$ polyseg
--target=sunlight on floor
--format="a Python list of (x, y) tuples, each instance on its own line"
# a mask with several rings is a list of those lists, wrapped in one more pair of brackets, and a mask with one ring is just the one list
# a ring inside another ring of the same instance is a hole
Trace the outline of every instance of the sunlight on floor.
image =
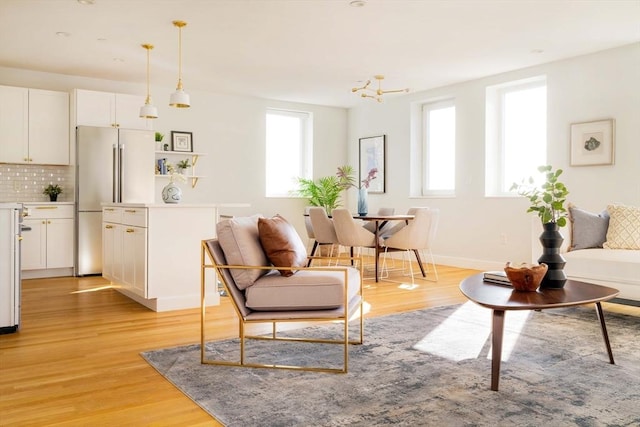
[(101, 291), (102, 290), (113, 289), (116, 287), (110, 284), (108, 285), (94, 288), (86, 289), (70, 292), (71, 294), (75, 294), (93, 292)]
[[(467, 302), (441, 323), (416, 344), (413, 348), (420, 351), (449, 359), (455, 361), (478, 358), (485, 354), (487, 358), (491, 359), (491, 335), (492, 311), (471, 302)], [(522, 329), (531, 311), (509, 311), (505, 317), (505, 328), (503, 336), (503, 342), (502, 361), (508, 360), (511, 353), (516, 344)]]

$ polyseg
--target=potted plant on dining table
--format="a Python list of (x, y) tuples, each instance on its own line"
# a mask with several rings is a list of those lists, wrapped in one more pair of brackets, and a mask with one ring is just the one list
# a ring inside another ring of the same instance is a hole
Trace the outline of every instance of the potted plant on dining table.
[(353, 187), (358, 190), (358, 196), (357, 211), (360, 216), (366, 216), (368, 212), (368, 189), (372, 180), (377, 178), (378, 168), (373, 168), (369, 170), (367, 176), (357, 185), (355, 179), (353, 176), (354, 172), (351, 166), (346, 165), (338, 168), (337, 175), (345, 187), (346, 188)]

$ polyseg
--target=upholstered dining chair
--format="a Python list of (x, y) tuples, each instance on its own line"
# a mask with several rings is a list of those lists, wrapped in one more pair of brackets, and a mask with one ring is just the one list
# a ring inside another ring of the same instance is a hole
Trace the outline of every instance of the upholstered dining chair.
[[(329, 257), (334, 257), (333, 253), (337, 246), (338, 253), (335, 256), (339, 256), (339, 240), (338, 240), (332, 219), (328, 217), (326, 210), (322, 207), (309, 207), (309, 218), (315, 238), (315, 243), (310, 256), (313, 257), (318, 248), (322, 246), (329, 246), (330, 248)], [(310, 259), (308, 265), (311, 265), (312, 258)]]
[[(362, 248), (369, 248), (376, 249), (377, 242), (375, 234), (357, 223), (348, 209), (338, 208), (331, 211), (337, 237), (341, 246), (350, 247), (351, 257), (361, 257), (362, 252)], [(385, 265), (383, 262), (382, 271), (385, 271)]]
[[(395, 208), (387, 208), (383, 207), (378, 209), (376, 216), (385, 216), (394, 215), (395, 211)], [(368, 221), (362, 226), (371, 232), (375, 232), (376, 222), (372, 221)], [(391, 221), (383, 226), (378, 230), (380, 236), (386, 230), (392, 226)]]
[[(315, 236), (309, 213), (312, 206), (306, 206), (304, 212), (304, 216), (305, 228), (307, 235), (308, 239), (307, 248), (309, 255), (313, 255), (319, 243), (315, 240)], [(312, 248), (310, 251), (308, 247), (312, 243)]]
[[(383, 237), (381, 242), (385, 249), (385, 253), (391, 251), (405, 251), (407, 255), (411, 251), (414, 253), (423, 277), (427, 277), (420, 253), (428, 254), (436, 282), (438, 279), (437, 271), (431, 248), (431, 246), (437, 231), (439, 216), (439, 210), (425, 207), (420, 208), (414, 208), (413, 214), (415, 218), (393, 234), (385, 238)], [(411, 277), (413, 278), (413, 267), (409, 255), (408, 260), (409, 269)]]

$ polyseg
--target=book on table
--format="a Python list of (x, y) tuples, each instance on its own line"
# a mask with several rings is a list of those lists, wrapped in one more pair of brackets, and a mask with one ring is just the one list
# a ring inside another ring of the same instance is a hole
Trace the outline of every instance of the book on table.
[(483, 273), (483, 281), (510, 286), (511, 286), (511, 283), (507, 277), (505, 271), (487, 271)]

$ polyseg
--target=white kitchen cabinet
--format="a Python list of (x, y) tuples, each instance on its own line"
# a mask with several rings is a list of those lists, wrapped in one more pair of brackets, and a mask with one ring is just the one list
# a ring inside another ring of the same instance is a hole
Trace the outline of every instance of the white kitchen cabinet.
[[(160, 311), (200, 307), (200, 256), (201, 240), (215, 237), (215, 225), (217, 217), (216, 205), (122, 204), (103, 206), (103, 276), (114, 284), (115, 289), (153, 310)], [(213, 288), (207, 296), (208, 304), (218, 304), (219, 296)], [(206, 274), (214, 274), (211, 269)]]
[(47, 270), (48, 272), (29, 277), (49, 277), (71, 275), (74, 264), (74, 208), (72, 204), (25, 204), (27, 215), (23, 221), (24, 225), (32, 229), (23, 232), (22, 249), (22, 271), (39, 270)]
[(69, 93), (17, 87), (0, 86), (0, 163), (70, 165), (69, 112)]
[(77, 89), (75, 91), (75, 122), (76, 126), (116, 127), (131, 129), (152, 129), (150, 120), (139, 117), (140, 106), (144, 105), (145, 100), (144, 96), (84, 90)]

